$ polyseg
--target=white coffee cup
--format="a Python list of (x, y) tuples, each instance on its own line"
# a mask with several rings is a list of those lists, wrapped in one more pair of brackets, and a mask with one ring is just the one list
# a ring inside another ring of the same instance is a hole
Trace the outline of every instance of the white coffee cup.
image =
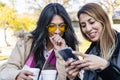
[(39, 73), (40, 69), (38, 68), (29, 68), (28, 72), (29, 71), (33, 73), (33, 76), (29, 76), (34, 80), (37, 80)]
[(56, 76), (57, 72), (56, 70), (42, 70), (41, 72), (41, 76), (39, 80), (56, 80)]

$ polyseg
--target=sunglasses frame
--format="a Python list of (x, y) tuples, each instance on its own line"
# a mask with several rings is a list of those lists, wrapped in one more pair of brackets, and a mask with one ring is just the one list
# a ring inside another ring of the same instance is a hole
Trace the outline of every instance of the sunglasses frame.
[[(68, 28), (68, 26), (66, 24), (62, 23), (57, 25), (57, 24), (52, 23), (48, 25), (47, 28), (48, 32), (50, 33), (54, 33), (56, 29), (59, 28), (60, 31), (64, 33)], [(55, 26), (56, 28), (55, 30), (50, 32), (49, 30), (48, 30), (50, 26)], [(65, 30), (63, 32), (60, 28), (61, 26), (65, 26)]]

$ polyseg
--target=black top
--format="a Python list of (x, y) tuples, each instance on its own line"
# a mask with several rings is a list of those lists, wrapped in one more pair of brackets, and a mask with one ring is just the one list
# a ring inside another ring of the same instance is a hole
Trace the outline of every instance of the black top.
[[(120, 80), (120, 33), (116, 32), (116, 47), (114, 52), (112, 56), (109, 60), (109, 64), (110, 63), (108, 67), (107, 66), (104, 70), (100, 71), (92, 70), (88, 70), (84, 72), (84, 76), (83, 80), (99, 80), (98, 77), (98, 75), (101, 79), (102, 80)], [(100, 50), (99, 46), (94, 41), (87, 50), (86, 53), (87, 54), (93, 54), (99, 56)], [(81, 80), (81, 79), (77, 77), (73, 80)], [(69, 80), (68, 77), (67, 80)]]

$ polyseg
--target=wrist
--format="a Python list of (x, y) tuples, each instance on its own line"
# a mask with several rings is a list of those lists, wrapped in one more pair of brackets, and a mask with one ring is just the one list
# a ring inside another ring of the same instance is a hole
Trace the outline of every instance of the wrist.
[(100, 70), (104, 70), (105, 68), (109, 66), (110, 63), (107, 61), (105, 61), (104, 66), (103, 64), (100, 68)]
[(68, 79), (71, 80), (76, 80), (80, 79), (80, 74), (77, 75), (73, 77), (69, 76), (68, 75)]
[(111, 64), (107, 61), (106, 65), (103, 66), (96, 70), (95, 69), (96, 72), (100, 72), (106, 68)]

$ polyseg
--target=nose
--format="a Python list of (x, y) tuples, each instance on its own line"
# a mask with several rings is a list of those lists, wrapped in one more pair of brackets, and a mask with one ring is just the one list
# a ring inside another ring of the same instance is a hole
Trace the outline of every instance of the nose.
[(86, 31), (88, 32), (92, 30), (92, 28), (89, 24), (87, 25), (86, 26)]
[(58, 25), (56, 31), (55, 29), (55, 34), (58, 34), (62, 32), (59, 30), (59, 27)]

